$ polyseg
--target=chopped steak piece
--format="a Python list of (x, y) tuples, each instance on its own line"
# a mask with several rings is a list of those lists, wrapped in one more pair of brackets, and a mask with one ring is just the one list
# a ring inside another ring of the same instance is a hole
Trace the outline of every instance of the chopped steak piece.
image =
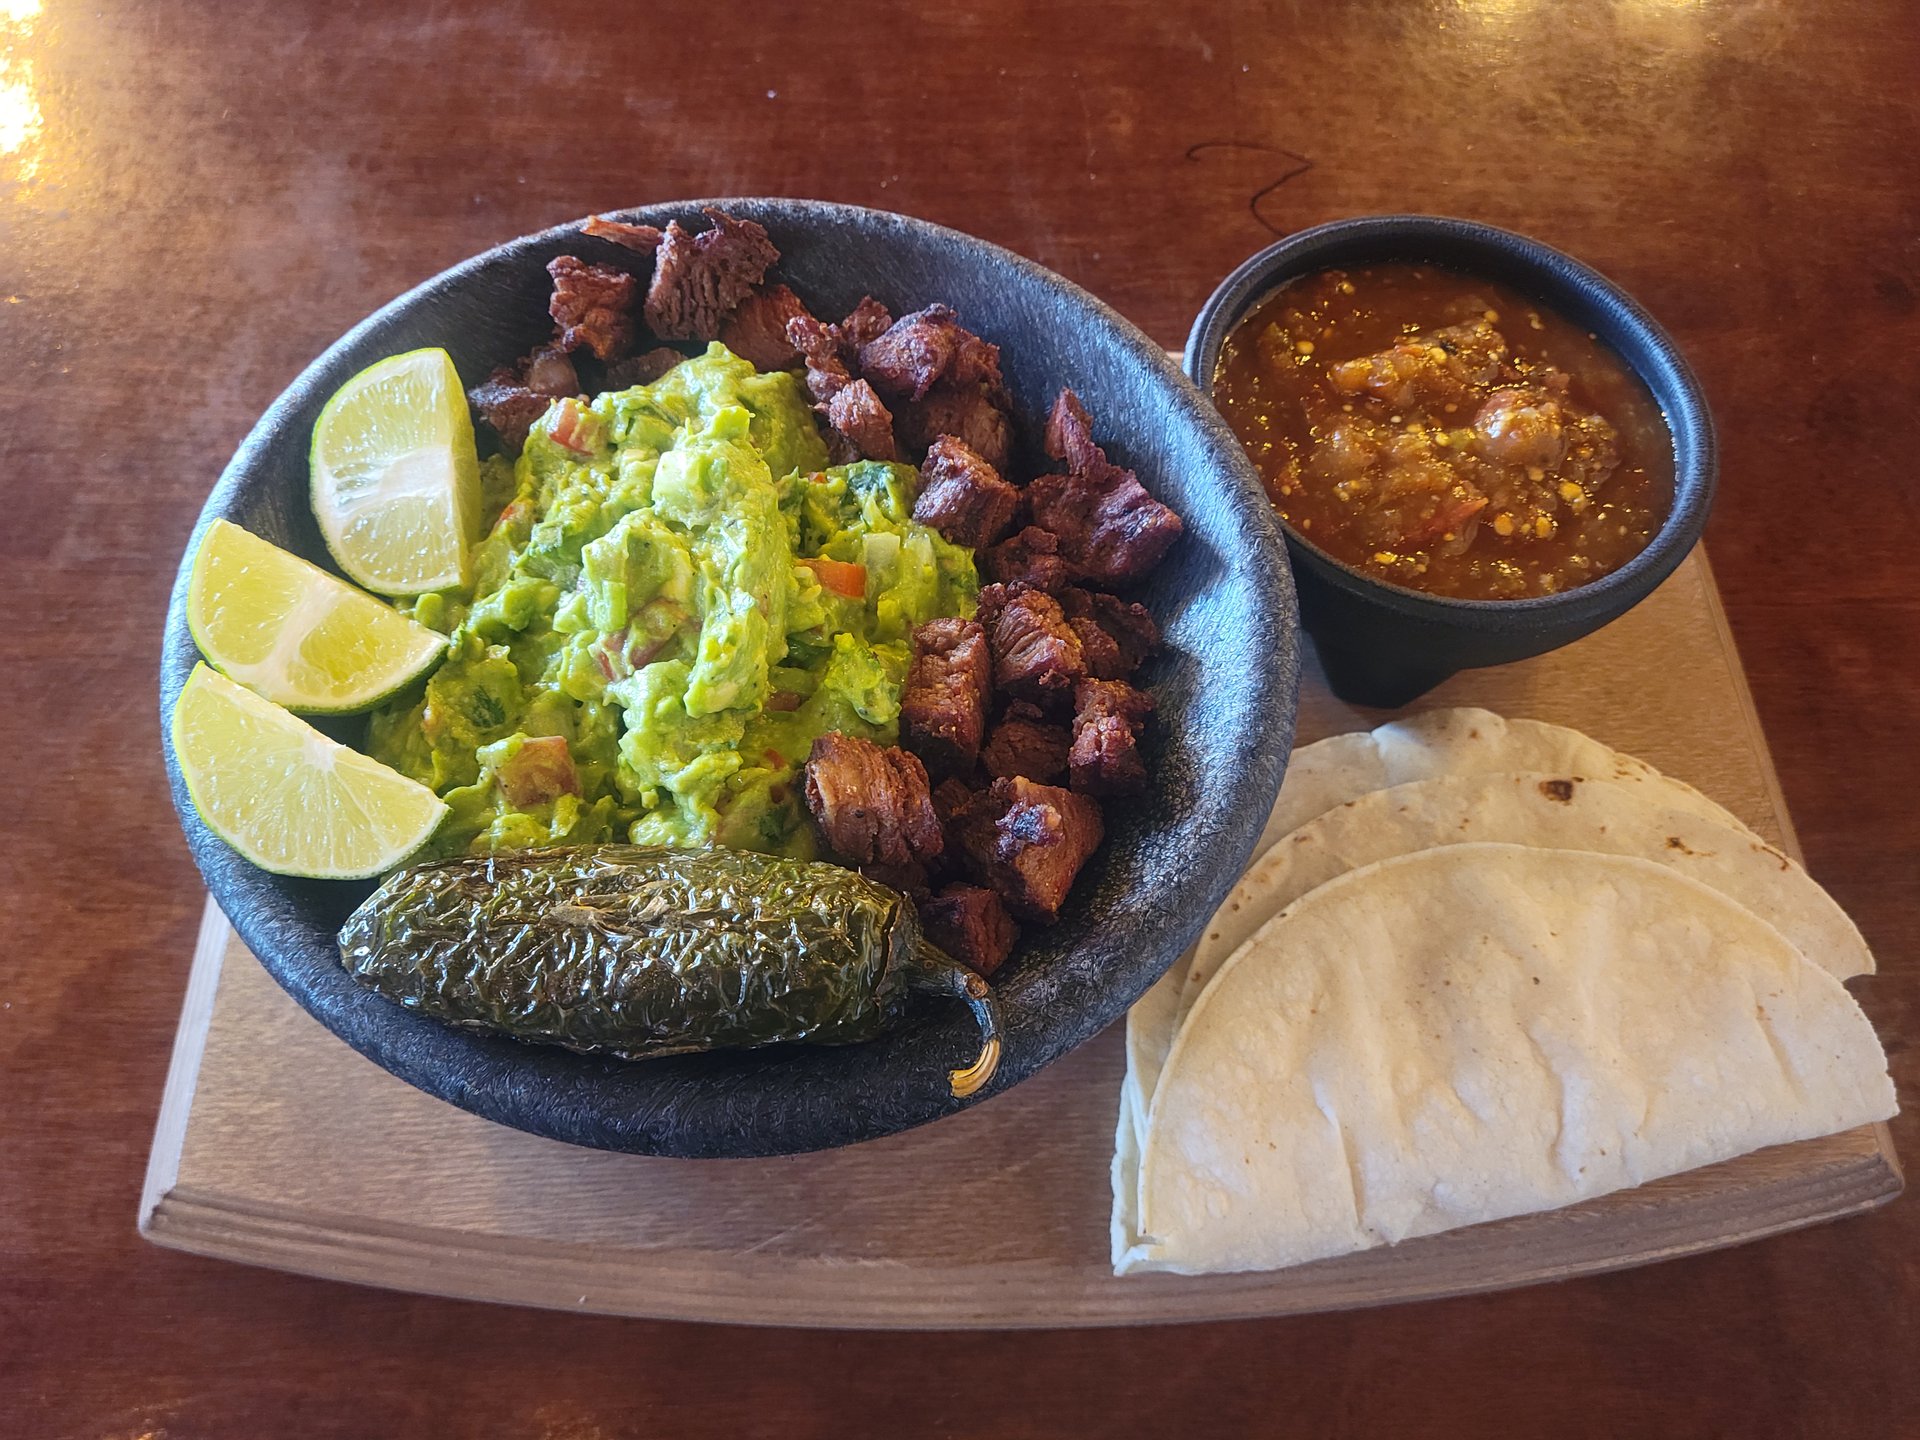
[(1068, 757), (1071, 738), (1066, 726), (1029, 718), (1013, 717), (1002, 720), (989, 737), (981, 753), (981, 760), (988, 773), (996, 778), (1021, 776), (1045, 784), (1054, 784), (1065, 780), (1069, 773)]
[(901, 743), (920, 757), (932, 774), (948, 776), (970, 772), (978, 756), (984, 733), (992, 663), (985, 631), (977, 621), (941, 617), (922, 625), (913, 636), (914, 657), (900, 700)]
[(1083, 680), (1076, 688), (1076, 705), (1069, 758), (1072, 789), (1083, 793), (1104, 796), (1138, 793), (1146, 787), (1147, 773), (1138, 749), (1139, 732), (1153, 709), (1152, 698), (1122, 681)]
[(1156, 624), (1145, 607), (1102, 592), (1089, 592), (1073, 586), (1058, 592), (1063, 610), (1081, 640), (1089, 674), (1100, 680), (1121, 680), (1132, 674), (1156, 647), (1160, 638)]
[(653, 254), (663, 240), (663, 232), (655, 226), (634, 224), (595, 215), (589, 217), (582, 227), (584, 234), (612, 242), (637, 253)]
[(953, 387), (982, 384), (994, 390), (1000, 385), (999, 348), (959, 326), (954, 310), (938, 303), (897, 320), (882, 334), (860, 346), (859, 369), (885, 396), (921, 400), (943, 378)]
[(919, 400), (902, 400), (896, 409), (899, 436), (911, 454), (923, 454), (941, 435), (952, 435), (963, 441), (1004, 476), (1011, 464), (1013, 441), (1012, 423), (1004, 407), (997, 403), (986, 386), (976, 383), (955, 388), (943, 381)]
[(896, 747), (885, 750), (865, 739), (830, 731), (815, 739), (805, 769), (805, 799), (829, 848), (846, 861), (859, 865), (879, 863), (900, 866), (937, 857), (943, 848), (943, 833), (931, 802), (926, 772), (918, 758)]
[(606, 368), (604, 389), (609, 390), (622, 390), (655, 382), (676, 366), (688, 358), (685, 354), (669, 347), (657, 347), (615, 362)]
[(546, 266), (554, 284), (548, 311), (559, 329), (559, 344), (569, 352), (584, 345), (602, 361), (612, 360), (629, 350), (633, 336), (632, 305), (638, 282), (632, 274), (603, 266), (589, 264), (573, 256), (560, 256)]
[(536, 392), (524, 385), (513, 367), (498, 368), (481, 384), (471, 388), (467, 393), (470, 404), (494, 431), (506, 453), (517, 455), (523, 446), (532, 426), (543, 416), (553, 397)]
[(1038, 476), (1025, 492), (1036, 523), (1058, 536), (1060, 553), (1069, 561), (1078, 577), (1104, 587), (1137, 581), (1151, 571), (1184, 529), (1178, 515), (1149, 496), (1131, 471), (1111, 469), (1102, 477), (1083, 474)]
[(853, 380), (835, 327), (806, 314), (790, 318), (786, 328), (786, 337), (805, 362), (808, 389), (816, 402), (824, 405)]
[(897, 461), (900, 457), (893, 430), (892, 416), (870, 385), (863, 378), (841, 388), (820, 408), (832, 429), (847, 442), (855, 457), (874, 460)]
[(1067, 463), (1068, 474), (1040, 476), (1028, 488), (1027, 496), (1035, 522), (1059, 536), (1060, 548), (1080, 577), (1105, 586), (1137, 581), (1153, 568), (1183, 531), (1180, 519), (1172, 510), (1150, 497), (1132, 472), (1113, 465), (1092, 438), (1089, 416), (1071, 390), (1062, 390), (1048, 419), (1044, 443), (1048, 454)]
[(1066, 462), (1070, 474), (1102, 474), (1113, 468), (1101, 448), (1092, 439), (1090, 417), (1072, 389), (1063, 389), (1056, 399), (1045, 428), (1044, 449), (1051, 458)]
[(963, 781), (954, 777), (948, 777), (935, 786), (931, 797), (936, 813), (943, 823), (951, 821), (955, 814), (972, 802), (976, 793)]
[(538, 394), (556, 398), (578, 395), (583, 392), (575, 366), (564, 348), (556, 343), (535, 348), (523, 361), (526, 387)]
[(807, 315), (808, 311), (797, 295), (785, 284), (772, 284), (753, 291), (732, 313), (721, 328), (718, 338), (731, 351), (763, 371), (783, 370), (799, 364), (802, 356), (787, 334), (788, 323), (794, 318)]
[(894, 322), (886, 306), (870, 296), (866, 296), (835, 328), (841, 343), (849, 351), (849, 359), (856, 357), (860, 349), (887, 331)]
[(987, 632), (994, 661), (993, 681), (995, 688), (1039, 704), (1063, 700), (1086, 673), (1080, 642), (1056, 600), (1043, 592), (992, 585), (981, 591), (979, 613)]
[(990, 889), (956, 882), (920, 904), (919, 910), (926, 936), (931, 942), (984, 977), (990, 977), (1008, 957), (1018, 936), (1018, 929), (997, 894)]
[(717, 339), (725, 317), (751, 293), (780, 256), (763, 227), (754, 222), (739, 220), (710, 206), (704, 211), (713, 227), (694, 236), (673, 220), (662, 236), (644, 306), (647, 325), (660, 339)]
[(979, 557), (981, 573), (990, 581), (1010, 586), (1018, 584), (1034, 589), (1052, 592), (1062, 591), (1073, 578), (1071, 567), (1059, 553), (1059, 539), (1050, 532), (1035, 526), (1028, 526), (1009, 539), (981, 553)]
[(1098, 803), (1083, 795), (1020, 777), (999, 779), (954, 819), (963, 860), (976, 878), (996, 890), (1017, 917), (1051, 924), (1055, 920), (1081, 866), (1100, 844), (1104, 831)]
[(922, 487), (912, 515), (915, 520), (934, 529), (952, 543), (970, 548), (986, 547), (1000, 538), (1012, 523), (1020, 502), (1020, 492), (965, 442), (951, 435), (938, 438), (930, 447), (921, 466)]

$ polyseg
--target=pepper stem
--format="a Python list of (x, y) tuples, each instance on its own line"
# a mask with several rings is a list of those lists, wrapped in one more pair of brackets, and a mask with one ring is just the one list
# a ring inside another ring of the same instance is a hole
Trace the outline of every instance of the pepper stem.
[(982, 1047), (972, 1064), (949, 1072), (950, 1091), (955, 1098), (964, 1099), (978, 1092), (990, 1082), (998, 1067), (1002, 1053), (1002, 1023), (997, 1000), (987, 982), (980, 975), (931, 944), (923, 941), (916, 952), (910, 988), (964, 1000), (969, 1005), (982, 1036)]

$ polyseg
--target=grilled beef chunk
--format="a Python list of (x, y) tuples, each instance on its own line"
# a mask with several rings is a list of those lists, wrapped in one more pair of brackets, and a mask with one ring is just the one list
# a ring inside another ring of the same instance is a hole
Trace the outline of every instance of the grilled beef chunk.
[(1059, 548), (1079, 577), (1105, 587), (1139, 580), (1154, 567), (1182, 532), (1181, 520), (1173, 511), (1149, 496), (1133, 473), (1113, 465), (1092, 438), (1088, 415), (1071, 390), (1061, 391), (1046, 426), (1045, 447), (1050, 455), (1067, 463), (1067, 474), (1041, 476), (1028, 487), (1027, 496), (1034, 522), (1059, 537)]
[(644, 309), (647, 325), (660, 339), (717, 339), (726, 316), (752, 292), (780, 256), (763, 227), (754, 222), (737, 219), (710, 206), (704, 211), (713, 227), (696, 235), (670, 221), (657, 248), (653, 277), (646, 296)]
[(678, 350), (663, 345), (614, 362), (606, 367), (604, 390), (622, 390), (655, 382), (688, 357)]
[(636, 278), (627, 272), (585, 262), (575, 257), (562, 255), (546, 266), (554, 284), (548, 310), (558, 329), (558, 344), (568, 352), (584, 345), (602, 362), (616, 359), (630, 348), (633, 336), (632, 304), (637, 287)]
[(783, 284), (771, 284), (757, 289), (739, 304), (721, 327), (718, 338), (731, 351), (763, 371), (783, 370), (799, 364), (802, 357), (787, 335), (787, 326), (794, 317), (808, 315), (805, 305), (791, 289)]
[(996, 690), (1043, 705), (1065, 699), (1086, 672), (1080, 641), (1054, 597), (1038, 591), (989, 584), (980, 594), (979, 617), (987, 633), (994, 662), (993, 683)]
[(894, 461), (900, 458), (894, 435), (891, 414), (869, 384), (863, 379), (840, 388), (820, 409), (841, 445), (830, 445), (835, 463), (848, 463), (860, 459)]
[(997, 778), (1022, 776), (1044, 784), (1056, 784), (1066, 780), (1069, 773), (1068, 757), (1071, 739), (1067, 726), (1045, 722), (1034, 714), (1014, 714), (1015, 710), (1033, 711), (1033, 707), (1015, 705), (990, 734), (981, 753), (981, 761), (988, 773)]
[(919, 911), (926, 936), (931, 942), (984, 977), (991, 977), (1011, 952), (1019, 931), (997, 894), (990, 889), (956, 882), (920, 904)]
[(1013, 434), (1010, 417), (986, 385), (977, 382), (956, 386), (943, 381), (919, 400), (905, 399), (896, 404), (896, 428), (906, 451), (917, 456), (924, 453), (942, 434), (959, 438), (1003, 475), (1009, 470), (1012, 456)]
[(533, 424), (541, 418), (551, 400), (581, 393), (577, 372), (567, 353), (557, 343), (539, 347), (514, 365), (496, 369), (487, 380), (469, 390), (468, 399), (484, 421), (495, 430), (506, 453), (518, 454)]
[(806, 378), (809, 391), (818, 404), (823, 404), (852, 382), (852, 375), (836, 327), (805, 314), (789, 318), (786, 329), (787, 339), (806, 363)]
[(927, 867), (915, 860), (902, 865), (892, 865), (880, 863), (859, 866), (859, 872), (867, 878), (914, 899), (917, 905), (924, 906), (931, 893), (931, 883)]
[(969, 773), (977, 759), (984, 734), (992, 664), (985, 632), (979, 622), (954, 618), (940, 618), (919, 627), (913, 638), (914, 657), (901, 698), (900, 717), (902, 744), (920, 757), (932, 774), (946, 776)]
[(1111, 470), (1102, 479), (1082, 474), (1040, 476), (1025, 491), (1036, 523), (1057, 534), (1061, 554), (1069, 560), (1077, 576), (1104, 587), (1135, 582), (1151, 571), (1182, 532), (1182, 522), (1173, 511), (1150, 497), (1131, 471)]
[(612, 242), (637, 253), (653, 254), (663, 240), (663, 232), (655, 226), (632, 224), (595, 215), (589, 217), (582, 228), (585, 234)]
[(915, 520), (934, 529), (952, 543), (976, 549), (991, 545), (1011, 526), (1020, 502), (1019, 490), (1004, 480), (993, 466), (959, 438), (949, 435), (934, 440), (921, 466), (922, 487), (912, 515)]
[(896, 747), (884, 749), (862, 738), (831, 731), (815, 739), (805, 769), (805, 799), (829, 848), (844, 860), (857, 865), (881, 864), (899, 866), (931, 860), (940, 855), (944, 842), (940, 822), (932, 807), (926, 772), (919, 759)]
[(870, 296), (866, 296), (835, 328), (840, 341), (847, 351), (849, 360), (855, 358), (863, 347), (883, 334), (893, 325), (893, 319), (886, 306)]
[(1083, 795), (1020, 777), (999, 779), (955, 818), (954, 826), (964, 862), (976, 879), (993, 887), (1016, 917), (1050, 924), (1055, 920), (1081, 866), (1099, 845), (1104, 832), (1098, 803)]
[(982, 552), (978, 558), (981, 571), (988, 580), (1008, 586), (1019, 585), (1052, 593), (1061, 592), (1073, 579), (1069, 563), (1058, 554), (1059, 539), (1050, 532), (1035, 526), (1027, 526), (1009, 539)]
[(1072, 789), (1089, 795), (1111, 796), (1137, 793), (1145, 788), (1148, 774), (1138, 748), (1139, 734), (1154, 707), (1151, 697), (1123, 682), (1089, 679), (1077, 684), (1069, 763)]
[(950, 387), (984, 384), (992, 391), (1000, 387), (999, 348), (960, 326), (952, 308), (938, 303), (895, 321), (885, 332), (861, 345), (859, 356), (860, 371), (884, 396), (899, 399), (923, 400), (936, 383), (945, 380)]
[(963, 781), (954, 777), (948, 777), (935, 786), (931, 797), (936, 813), (944, 825), (951, 822), (954, 816), (972, 802), (976, 793)]
[(1159, 638), (1157, 627), (1145, 607), (1108, 594), (1069, 587), (1058, 593), (1062, 608), (1080, 639), (1089, 674), (1100, 680), (1120, 680), (1129, 677), (1157, 646)]

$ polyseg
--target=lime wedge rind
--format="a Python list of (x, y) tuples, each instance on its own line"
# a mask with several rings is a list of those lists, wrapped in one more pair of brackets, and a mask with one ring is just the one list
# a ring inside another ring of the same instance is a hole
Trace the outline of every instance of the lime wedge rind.
[(224, 520), (215, 520), (198, 545), (189, 582), (187, 620), (196, 645), (217, 670), (266, 699), (298, 713), (335, 716), (365, 712), (409, 686), (444, 658), (446, 638), (319, 568)]
[(371, 879), (400, 866), (430, 843), (448, 808), (430, 789), (343, 745), (202, 663), (194, 668), (175, 703), (169, 725), (176, 760), (193, 807), (210, 830), (251, 863), (271, 873), (317, 879)]

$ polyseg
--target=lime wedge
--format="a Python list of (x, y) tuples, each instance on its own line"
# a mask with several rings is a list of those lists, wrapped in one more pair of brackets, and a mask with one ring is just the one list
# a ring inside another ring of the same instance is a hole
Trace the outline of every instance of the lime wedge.
[(215, 520), (199, 544), (189, 582), (187, 619), (198, 648), (219, 671), (276, 704), (303, 713), (344, 714), (368, 710), (436, 664), (445, 652), (446, 638), (315, 566), (226, 521)]
[(208, 827), (257, 867), (279, 874), (331, 879), (372, 877), (398, 866), (430, 840), (448, 808), (431, 790), (325, 736), (297, 718), (202, 664), (194, 669), (175, 704), (170, 722), (174, 749), (195, 807)]
[(476, 536), (480, 505), (477, 455), (468, 404), (450, 356), (436, 347), (387, 358), (354, 376), (328, 401), (315, 424), (310, 459), (312, 505), (328, 547), (345, 574), (367, 588), (387, 595), (414, 595), (464, 584), (469, 545)]

